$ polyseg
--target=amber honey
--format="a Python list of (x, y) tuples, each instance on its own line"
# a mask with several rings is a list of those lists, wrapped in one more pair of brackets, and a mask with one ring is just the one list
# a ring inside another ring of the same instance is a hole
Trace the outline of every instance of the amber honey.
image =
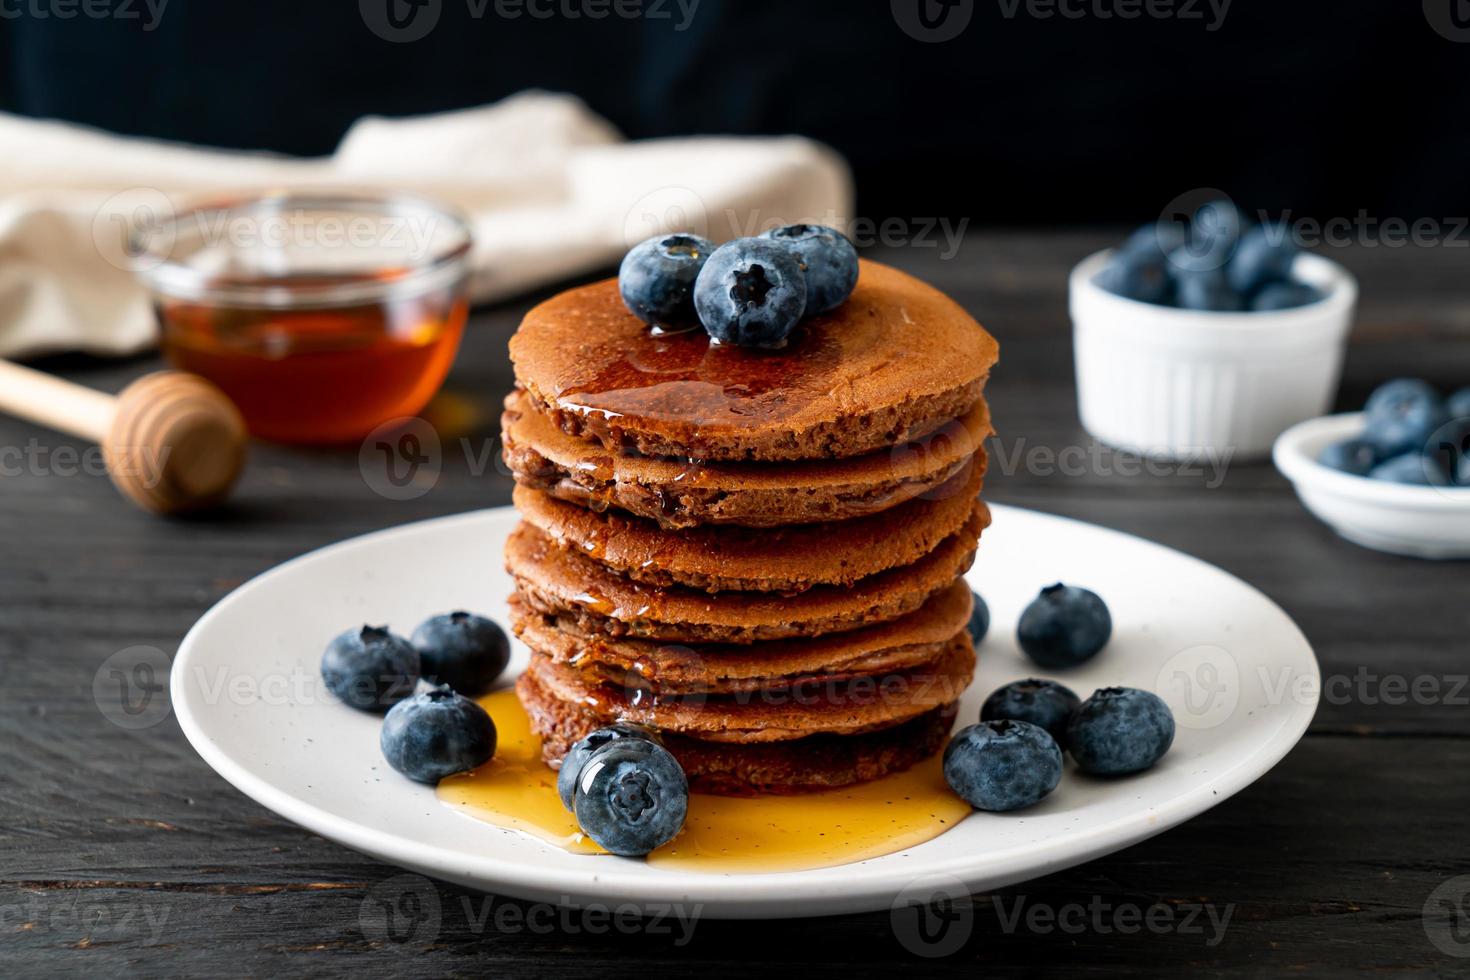
[(467, 303), (461, 292), (437, 290), (425, 294), (326, 309), (279, 309), (218, 306), (195, 302), (162, 302), (157, 304), (163, 352), (176, 367), (200, 374), (217, 384), (239, 407), (252, 434), (267, 440), (296, 443), (328, 443), (358, 440), (384, 421), (417, 413), (438, 390), (453, 363), (467, 315)]
[[(681, 835), (648, 856), (649, 864), (673, 870), (714, 873), (768, 873), (829, 867), (895, 853), (940, 836), (971, 812), (971, 807), (947, 788), (937, 754), (909, 770), (854, 787), (800, 795), (739, 798), (692, 793), (687, 820)], [(573, 816), (563, 808), (556, 790), (556, 773), (542, 762), (539, 742), (513, 690), (495, 692), (480, 701), (493, 718), (498, 734), (496, 757), (475, 771), (440, 782), (438, 799), (469, 817), (534, 836), (551, 845), (592, 857), (605, 853), (581, 833)]]

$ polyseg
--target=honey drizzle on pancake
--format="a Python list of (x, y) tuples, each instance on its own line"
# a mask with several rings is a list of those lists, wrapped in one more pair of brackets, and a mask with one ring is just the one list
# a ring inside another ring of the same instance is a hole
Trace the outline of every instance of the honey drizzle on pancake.
[[(908, 770), (855, 786), (807, 794), (743, 798), (692, 793), (688, 818), (682, 834), (647, 857), (650, 864), (678, 871), (714, 873), (772, 873), (830, 867), (895, 853), (940, 836), (971, 812), (970, 806), (947, 789), (938, 753)], [(579, 831), (574, 817), (563, 808), (556, 790), (557, 773), (542, 762), (539, 740), (513, 690), (494, 692), (480, 700), (496, 724), (499, 741), (495, 758), (473, 772), (445, 779), (438, 785), (438, 799), (469, 817), (503, 828), (520, 831), (568, 851), (592, 855), (605, 853)]]

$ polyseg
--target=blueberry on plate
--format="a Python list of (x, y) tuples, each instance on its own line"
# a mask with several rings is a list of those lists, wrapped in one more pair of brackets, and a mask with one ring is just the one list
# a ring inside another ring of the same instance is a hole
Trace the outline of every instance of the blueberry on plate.
[(385, 758), (396, 771), (416, 781), (432, 784), (449, 775), (474, 769), (490, 759), (496, 749), (497, 733), (490, 716), (479, 704), (455, 692), (447, 685), (441, 685), (397, 703), (385, 717), (380, 733), (380, 748)]
[(803, 315), (807, 300), (806, 279), (794, 252), (789, 248), (768, 239), (742, 238), (721, 245), (708, 259), (695, 284), (694, 299), (699, 319), (711, 337), (720, 343), (773, 348), (783, 346)]
[(1049, 670), (1075, 667), (1095, 656), (1106, 644), (1111, 636), (1112, 622), (1107, 606), (1099, 596), (1087, 589), (1058, 583), (1042, 589), (1039, 595), (1024, 610), (1018, 625), (1018, 640), (1024, 652), (1037, 664)]
[(963, 729), (954, 735), (945, 749), (942, 763), (945, 779), (952, 790), (977, 809), (997, 812), (1014, 810), (1033, 805), (1053, 791), (1060, 781), (1063, 763), (1061, 750), (1049, 734), (1039, 726), (1023, 721), (997, 720), (984, 722)]
[(973, 644), (978, 645), (984, 638), (988, 632), (990, 625), (990, 612), (984, 599), (976, 592), (972, 590), (972, 596), (973, 606), (968, 628)]
[(1318, 461), (1328, 467), (1357, 476), (1366, 476), (1379, 461), (1378, 453), (1373, 444), (1363, 439), (1354, 438), (1340, 441), (1327, 446), (1318, 457)]
[(647, 854), (675, 837), (683, 826), (688, 809), (688, 786), (686, 776), (675, 757), (659, 744), (644, 739), (622, 738), (611, 741), (592, 752), (579, 774), (573, 812), (582, 831), (609, 852), (622, 856), (638, 856)]
[(1110, 261), (1095, 277), (1096, 284), (1106, 291), (1125, 298), (1152, 304), (1166, 304), (1170, 301), (1173, 283), (1166, 269), (1166, 263), (1163, 257), (1150, 255), (1142, 249), (1132, 252), (1121, 250), (1114, 254)]
[(837, 230), (826, 226), (809, 224), (794, 224), (770, 230), (763, 237), (788, 247), (794, 252), (805, 275), (807, 294), (804, 315), (809, 316), (826, 312), (842, 304), (855, 288), (859, 275), (859, 263), (857, 251), (849, 239)]
[(573, 744), (564, 757), (558, 774), (557, 787), (560, 798), (567, 811), (573, 811), (578, 777), (587, 760), (595, 751), (613, 740), (630, 738), (641, 739), (661, 744), (661, 740), (653, 730), (635, 724), (619, 723), (598, 729)]
[(1443, 487), (1451, 485), (1449, 476), (1440, 460), (1432, 456), (1416, 452), (1409, 452), (1390, 458), (1374, 467), (1367, 475), (1371, 479), (1408, 485)]
[(1470, 418), (1470, 386), (1456, 390), (1448, 397), (1445, 402), (1447, 412), (1451, 418)]
[(1371, 394), (1365, 406), (1366, 423), (1363, 437), (1374, 444), (1382, 458), (1386, 459), (1406, 453), (1422, 451), (1431, 435), (1447, 420), (1447, 412), (1438, 392), (1430, 384), (1418, 379), (1396, 379), (1380, 386)]
[(1028, 722), (1047, 731), (1062, 750), (1066, 748), (1066, 727), (1072, 711), (1080, 704), (1080, 698), (1070, 689), (1054, 681), (1034, 678), (1012, 682), (994, 691), (981, 706), (980, 721), (1008, 720)]
[(461, 611), (431, 617), (419, 625), (412, 634), (411, 642), (420, 655), (422, 676), (431, 682), (447, 684), (457, 691), (472, 697), (485, 693), (505, 669), (510, 655), (509, 639), (499, 625), (485, 617)]
[(627, 252), (620, 266), (618, 280), (620, 293), (627, 308), (636, 316), (650, 324), (674, 324), (692, 321), (694, 317), (693, 292), (695, 282), (708, 257), (714, 250), (714, 244), (703, 238), (692, 234), (676, 233), (656, 236), (642, 242)]
[(408, 641), (392, 633), (385, 627), (366, 626), (346, 631), (330, 642), (322, 657), (321, 674), (329, 691), (346, 704), (364, 710), (384, 711), (411, 695), (420, 676), (420, 656)]
[(1290, 281), (1292, 266), (1300, 253), (1287, 228), (1261, 225), (1248, 230), (1241, 236), (1237, 247), (1226, 268), (1227, 279), (1232, 289), (1243, 295), (1252, 295), (1270, 285)]
[(1256, 294), (1251, 303), (1251, 311), (1263, 312), (1299, 308), (1318, 302), (1323, 298), (1323, 294), (1314, 287), (1306, 284), (1293, 282), (1281, 282), (1267, 285)]
[(1175, 734), (1175, 722), (1169, 707), (1153, 693), (1133, 688), (1113, 687), (1098, 690), (1074, 711), (1068, 726), (1068, 745), (1074, 760), (1083, 771), (1096, 775), (1112, 776), (1137, 772), (1150, 768), (1165, 754), (1171, 745)]

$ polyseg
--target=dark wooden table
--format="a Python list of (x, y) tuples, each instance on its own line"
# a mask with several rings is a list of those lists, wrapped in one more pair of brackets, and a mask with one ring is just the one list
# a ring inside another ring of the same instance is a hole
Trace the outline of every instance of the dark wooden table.
[[(1213, 562), (1260, 588), (1291, 613), (1317, 648), (1326, 694), (1309, 735), (1271, 774), (1203, 816), (1126, 851), (949, 909), (968, 937), (953, 955), (919, 961), (910, 950), (913, 922), (885, 914), (771, 923), (698, 922), (691, 938), (650, 928), (608, 930), (600, 918), (551, 918), (524, 904), (421, 881), (306, 832), (241, 796), (197, 758), (171, 716), (135, 731), (113, 725), (115, 695), (93, 696), (99, 665), (117, 650), (143, 644), (171, 654), (197, 616), (239, 583), (298, 553), (373, 529), (509, 501), (510, 480), (451, 451), (435, 489), (413, 501), (389, 502), (366, 484), (354, 449), (322, 452), (260, 446), (228, 512), (185, 522), (156, 521), (125, 506), (70, 439), (0, 418), (0, 717), (0, 976), (333, 973), (653, 975), (663, 966), (713, 977), (785, 973), (840, 977), (910, 968), (968, 977), (996, 971), (1181, 973), (1470, 975), (1470, 716), (1470, 565), (1390, 558), (1343, 542), (1305, 513), (1270, 465), (1233, 465), (1219, 487), (1203, 476), (1118, 475), (1120, 458), (1104, 451), (1086, 473), (1057, 474), (1022, 465), (987, 483), (988, 497), (1134, 532)], [(1008, 449), (1092, 445), (1076, 421), (1064, 272), (1109, 235), (981, 234), (946, 261), (930, 247), (876, 253), (951, 292), (1001, 339), (1004, 354), (990, 391)], [(1360, 277), (1364, 297), (1339, 403), (1355, 408), (1378, 380), (1408, 373), (1448, 386), (1470, 383), (1470, 287), (1462, 248), (1358, 248), (1333, 252)], [(477, 313), (434, 421), (449, 439), (493, 440), (499, 399), (511, 382), (504, 344), (531, 298)], [(120, 364), (61, 357), (42, 366), (113, 391), (156, 364), (150, 357)], [(420, 914), (389, 928), (375, 912), (382, 898), (416, 898)]]

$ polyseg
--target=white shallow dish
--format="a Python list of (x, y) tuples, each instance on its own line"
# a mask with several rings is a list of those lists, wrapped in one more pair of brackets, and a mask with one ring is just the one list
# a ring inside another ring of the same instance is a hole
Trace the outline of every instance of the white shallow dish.
[[(511, 584), (499, 556), (517, 515), (507, 507), (408, 525), (340, 543), (286, 563), (233, 591), (199, 621), (181, 643), (171, 674), (172, 705), (190, 742), (215, 771), (257, 802), (314, 832), (391, 863), (470, 887), (524, 898), (582, 905), (685, 903), (712, 917), (797, 917), (884, 909), (926, 895), (999, 887), (1080, 863), (1157, 834), (1219, 803), (1269, 770), (1297, 742), (1314, 714), (1319, 670), (1305, 637), (1283, 611), (1248, 585), (1198, 560), (1127, 535), (1047, 515), (997, 505), (969, 580), (989, 600), (994, 624), (981, 649), (979, 676), (962, 703), (961, 721), (972, 721), (986, 693), (1006, 681), (1035, 674), (1012, 638), (1018, 614), (1041, 586), (1060, 580), (1092, 587), (1109, 602), (1116, 626), (1110, 646), (1090, 664), (1062, 677), (1084, 697), (1098, 686), (1127, 685), (1155, 690), (1173, 707), (1179, 726), (1173, 749), (1153, 771), (1117, 781), (1094, 780), (1069, 768), (1058, 791), (1034, 809), (1006, 815), (975, 813), (945, 835), (902, 853), (828, 869), (756, 875), (699, 874), (651, 867), (641, 861), (566, 853), (526, 836), (480, 823), (439, 803), (432, 790), (397, 776), (378, 755), (378, 720), (329, 700), (316, 680), (320, 653), (330, 636), (364, 621), (407, 631), (424, 616), (460, 607), (483, 611), (503, 620)], [(521, 670), (527, 651), (517, 643), (511, 673)]]
[(1279, 436), (1272, 453), (1276, 467), (1292, 484), (1307, 509), (1343, 537), (1365, 547), (1394, 554), (1433, 559), (1470, 559), (1470, 487), (1426, 487), (1397, 484), (1343, 473), (1317, 462), (1322, 451), (1332, 443), (1359, 436), (1365, 427), (1363, 413), (1346, 413), (1313, 419), (1296, 425)]
[(1147, 456), (1224, 459), (1265, 458), (1275, 438), (1290, 425), (1328, 412), (1334, 397), (1357, 298), (1357, 282), (1342, 266), (1318, 255), (1299, 255), (1292, 276), (1321, 290), (1325, 298), (1305, 307), (1271, 312), (1223, 312), (1187, 310), (1144, 303), (1109, 293), (1094, 282), (1113, 254), (1103, 250), (1084, 259), (1071, 273), (1069, 287), (1080, 417), (1084, 428), (1102, 443)]

